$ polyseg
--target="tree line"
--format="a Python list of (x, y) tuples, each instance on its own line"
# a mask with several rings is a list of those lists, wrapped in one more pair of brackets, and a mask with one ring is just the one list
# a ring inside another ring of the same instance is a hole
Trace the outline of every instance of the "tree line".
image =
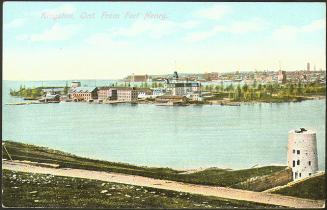
[(308, 96), (326, 95), (326, 84), (314, 83), (304, 84), (300, 83), (294, 84), (291, 83), (287, 84), (276, 84), (278, 83), (270, 84), (257, 84), (255, 83), (251, 85), (245, 84), (241, 86), (240, 84), (236, 85), (231, 84), (227, 86), (219, 85), (208, 85), (202, 87), (202, 91), (207, 91), (209, 92), (223, 95), (235, 101), (245, 101), (266, 99), (279, 98), (289, 99)]
[[(59, 88), (57, 87), (42, 87), (30, 88), (26, 88), (26, 87), (21, 85), (19, 89), (20, 90), (16, 90), (10, 89), (10, 95), (12, 96), (16, 96), (28, 98), (37, 98), (41, 97), (46, 94), (45, 93), (43, 90), (44, 89)], [(66, 86), (61, 88), (63, 88), (62, 94), (68, 94), (69, 88), (70, 87)]]

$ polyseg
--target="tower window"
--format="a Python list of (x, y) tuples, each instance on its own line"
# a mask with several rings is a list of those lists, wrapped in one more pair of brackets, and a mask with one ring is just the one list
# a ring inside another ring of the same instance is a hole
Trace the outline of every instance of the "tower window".
[(299, 173), (299, 177), (301, 177), (301, 173)]
[(309, 176), (311, 176), (311, 173), (309, 173)]
[(293, 154), (295, 154), (295, 150), (293, 148)]
[(311, 166), (311, 161), (308, 162), (309, 166)]
[(297, 165), (300, 165), (300, 160), (297, 160)]
[(293, 160), (293, 167), (295, 167), (295, 160)]
[(297, 150), (297, 154), (300, 154), (300, 150)]

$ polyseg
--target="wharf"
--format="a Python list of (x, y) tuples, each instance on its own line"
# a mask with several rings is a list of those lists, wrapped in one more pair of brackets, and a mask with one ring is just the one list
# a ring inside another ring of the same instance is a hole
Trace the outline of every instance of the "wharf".
[(24, 102), (10, 103), (5, 104), (8, 105), (24, 105), (39, 104), (45, 104), (40, 102), (34, 101), (32, 102)]
[(125, 101), (107, 101), (102, 103), (107, 104), (115, 104), (124, 103), (128, 103)]

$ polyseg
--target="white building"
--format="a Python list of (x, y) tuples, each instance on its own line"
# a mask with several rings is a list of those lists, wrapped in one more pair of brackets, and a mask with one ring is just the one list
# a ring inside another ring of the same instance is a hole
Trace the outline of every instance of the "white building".
[(143, 99), (152, 97), (152, 90), (149, 88), (139, 88), (137, 89), (138, 93), (138, 98)]
[(195, 91), (197, 92), (193, 92), (188, 94), (187, 95), (186, 97), (194, 101), (203, 101), (202, 95), (200, 91)]
[(170, 83), (167, 83), (166, 85), (166, 89), (171, 95), (178, 96), (185, 96), (193, 92), (196, 92), (201, 91), (201, 84), (198, 82), (174, 82)]
[(165, 94), (165, 89), (163, 88), (153, 88), (152, 91), (152, 97), (155, 98), (159, 96), (161, 96)]
[(293, 130), (289, 131), (288, 136), (288, 153), (287, 155), (288, 167), (292, 168), (293, 180), (299, 179), (310, 176), (318, 171), (318, 160), (317, 151), (316, 132), (302, 128), (299, 130)]
[(166, 80), (165, 87), (167, 94), (175, 96), (187, 96), (192, 94), (195, 92), (201, 92), (201, 84), (200, 82), (188, 81), (189, 80), (184, 81), (180, 80), (177, 72), (175, 70), (173, 77), (174, 78), (170, 81), (169, 79)]

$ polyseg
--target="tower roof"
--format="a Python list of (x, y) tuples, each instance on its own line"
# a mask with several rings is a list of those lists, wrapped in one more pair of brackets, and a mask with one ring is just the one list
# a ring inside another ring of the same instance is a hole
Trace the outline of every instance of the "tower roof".
[(289, 133), (302, 134), (315, 134), (316, 132), (312, 130), (308, 130), (304, 128), (302, 128), (298, 129), (290, 130)]

